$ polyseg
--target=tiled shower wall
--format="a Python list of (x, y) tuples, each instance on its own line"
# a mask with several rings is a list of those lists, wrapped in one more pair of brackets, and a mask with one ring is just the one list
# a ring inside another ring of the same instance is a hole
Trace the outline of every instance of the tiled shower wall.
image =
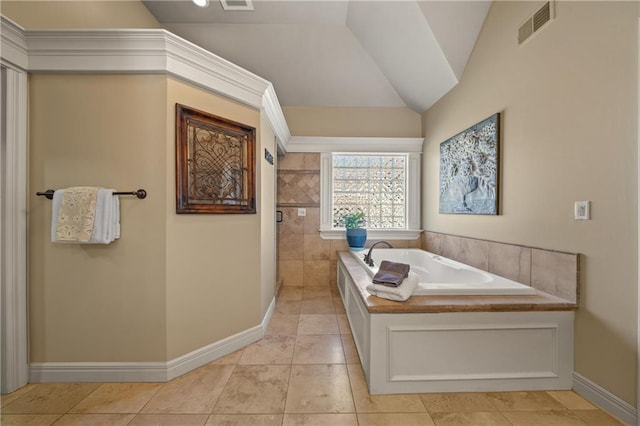
[[(320, 188), (320, 153), (289, 153), (278, 160), (277, 209), (283, 212), (283, 222), (278, 224), (278, 270), (284, 286), (329, 286), (335, 284), (336, 276), (337, 252), (349, 250), (345, 239), (329, 240), (322, 239), (319, 232)], [(413, 241), (390, 240), (394, 247), (402, 248), (411, 247), (420, 247), (420, 238)], [(306, 216), (298, 216), (298, 208), (306, 208)], [(367, 240), (368, 247), (376, 240)]]
[[(290, 153), (278, 160), (277, 209), (283, 212), (282, 222), (278, 224), (278, 269), (284, 286), (329, 286), (331, 281), (332, 240), (323, 240), (319, 233), (320, 179), (320, 153)], [(307, 211), (305, 216), (298, 216), (299, 207)]]

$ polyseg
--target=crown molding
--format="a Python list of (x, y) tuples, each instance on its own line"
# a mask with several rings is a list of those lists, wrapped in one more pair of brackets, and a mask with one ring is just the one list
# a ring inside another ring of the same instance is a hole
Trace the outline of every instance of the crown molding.
[(289, 140), (287, 147), (287, 152), (391, 152), (422, 153), (423, 138), (367, 137), (308, 137), (292, 136)]
[(278, 151), (284, 154), (288, 149), (288, 143), (292, 136), (289, 129), (283, 112), (273, 86), (270, 82), (269, 87), (264, 91), (262, 103), (270, 124), (277, 138), (277, 145)]
[(24, 34), (24, 29), (12, 21), (0, 15), (0, 56), (2, 65), (7, 67), (16, 68), (23, 71), (27, 69), (28, 65), (28, 53), (26, 41)]
[(14, 64), (31, 73), (57, 72), (78, 73), (137, 73), (166, 74), (264, 111), (282, 149), (286, 151), (286, 144), (291, 136), (272, 84), (268, 81), (182, 38), (162, 29), (28, 30), (1, 16), (2, 60)]

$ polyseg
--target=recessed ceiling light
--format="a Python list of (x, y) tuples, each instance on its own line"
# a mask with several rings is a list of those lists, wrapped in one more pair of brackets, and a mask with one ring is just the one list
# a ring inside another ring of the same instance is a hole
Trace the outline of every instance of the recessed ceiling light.
[(194, 4), (200, 7), (207, 7), (209, 4), (209, 0), (192, 0)]
[(247, 10), (250, 11), (254, 10), (252, 0), (219, 0), (224, 10), (231, 11)]

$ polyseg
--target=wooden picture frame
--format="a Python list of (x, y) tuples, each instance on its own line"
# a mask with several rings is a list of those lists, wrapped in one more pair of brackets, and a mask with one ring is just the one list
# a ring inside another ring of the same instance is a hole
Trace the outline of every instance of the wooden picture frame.
[(256, 214), (255, 159), (256, 128), (182, 105), (176, 103), (176, 213), (181, 214), (203, 213), (207, 214), (218, 213), (226, 214), (231, 213)]

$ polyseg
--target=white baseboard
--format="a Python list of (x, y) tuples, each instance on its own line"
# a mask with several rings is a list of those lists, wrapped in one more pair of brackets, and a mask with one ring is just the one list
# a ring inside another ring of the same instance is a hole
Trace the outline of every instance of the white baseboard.
[(120, 362), (110, 363), (106, 362), (56, 363), (30, 363), (29, 382), (33, 383), (56, 382), (166, 382), (227, 355), (261, 339), (265, 334), (267, 327), (275, 309), (275, 297), (271, 303), (260, 325), (254, 327), (203, 347), (167, 362), (132, 362), (128, 363)]
[(167, 381), (167, 362), (142, 362), (122, 363), (118, 362), (110, 363), (106, 362), (98, 363), (85, 362), (69, 363), (46, 363), (30, 363), (29, 382), (34, 383), (63, 382), (162, 382)]
[(206, 346), (174, 359), (166, 363), (167, 380), (171, 380), (222, 357), (238, 350), (248, 345), (261, 339), (264, 335), (262, 325), (258, 325), (242, 332)]
[(265, 334), (268, 324), (275, 309), (275, 298), (273, 298), (261, 324), (245, 331), (206, 346), (174, 359), (167, 363), (167, 380), (171, 380), (193, 370), (240, 349), (261, 339)]
[(573, 390), (591, 402), (619, 419), (629, 425), (636, 425), (637, 417), (637, 409), (630, 404), (593, 382), (574, 371), (573, 376)]

